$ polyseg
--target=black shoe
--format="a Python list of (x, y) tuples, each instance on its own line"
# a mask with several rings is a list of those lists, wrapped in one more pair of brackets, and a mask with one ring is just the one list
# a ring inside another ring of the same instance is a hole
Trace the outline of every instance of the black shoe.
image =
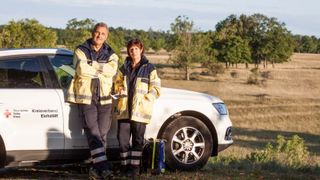
[(99, 180), (103, 178), (101, 176), (97, 169), (93, 168), (90, 168), (89, 171), (89, 180)]
[(113, 177), (113, 172), (109, 170), (105, 170), (100, 173), (102, 174), (100, 174), (103, 180), (112, 179)]
[(127, 176), (130, 177), (134, 178), (135, 177), (140, 176), (140, 167), (138, 166), (131, 166), (130, 170), (128, 171)]
[(124, 177), (128, 176), (128, 169), (127, 165), (121, 165), (120, 167), (120, 171), (119, 175), (120, 177)]

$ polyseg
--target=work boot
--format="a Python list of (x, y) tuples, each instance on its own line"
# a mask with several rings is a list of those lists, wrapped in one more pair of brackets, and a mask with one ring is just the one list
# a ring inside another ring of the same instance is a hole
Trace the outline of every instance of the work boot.
[(103, 180), (108, 180), (113, 178), (113, 172), (107, 169), (108, 170), (105, 170), (101, 172), (101, 176)]
[(140, 167), (136, 165), (132, 165), (130, 168), (130, 170), (128, 172), (128, 177), (130, 177), (134, 179), (136, 177), (140, 175)]
[(121, 165), (120, 167), (120, 171), (119, 176), (124, 177), (128, 176), (128, 166), (126, 165)]
[(99, 180), (103, 178), (101, 177), (100, 174), (97, 169), (96, 169), (92, 167), (89, 169), (89, 180)]

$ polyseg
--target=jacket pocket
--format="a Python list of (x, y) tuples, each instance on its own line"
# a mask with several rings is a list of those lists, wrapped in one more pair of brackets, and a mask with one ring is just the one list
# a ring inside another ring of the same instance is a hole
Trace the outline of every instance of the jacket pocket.
[(152, 115), (153, 107), (153, 101), (148, 99), (144, 96), (142, 96), (139, 103), (139, 110), (141, 114), (148, 116), (148, 115), (150, 116)]

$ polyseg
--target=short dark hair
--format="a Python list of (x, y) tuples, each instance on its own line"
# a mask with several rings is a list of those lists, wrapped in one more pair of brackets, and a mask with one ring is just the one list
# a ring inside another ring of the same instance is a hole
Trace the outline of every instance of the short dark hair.
[(144, 46), (141, 40), (136, 38), (135, 39), (131, 39), (127, 44), (127, 53), (130, 58), (130, 55), (129, 50), (132, 46), (136, 46), (140, 48), (141, 50), (142, 48), (142, 52), (141, 55), (144, 55)]
[(96, 24), (95, 25), (92, 31), (93, 34), (97, 29), (99, 27), (104, 27), (108, 30), (106, 31), (109, 31), (107, 24), (102, 22), (100, 22)]

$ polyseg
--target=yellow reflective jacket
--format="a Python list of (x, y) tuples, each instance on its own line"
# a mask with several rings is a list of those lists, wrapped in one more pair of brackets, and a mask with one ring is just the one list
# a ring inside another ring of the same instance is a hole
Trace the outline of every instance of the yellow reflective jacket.
[(102, 48), (99, 51), (98, 57), (93, 57), (91, 47), (91, 38), (83, 44), (77, 47), (74, 54), (74, 63), (76, 70), (75, 76), (74, 77), (70, 84), (68, 91), (67, 101), (72, 103), (85, 104), (91, 104), (93, 93), (91, 87), (92, 79), (99, 78), (99, 90), (100, 104), (110, 104), (112, 101), (110, 95), (111, 90), (113, 83), (114, 76), (116, 75), (118, 64), (118, 57), (108, 45), (104, 44)]
[[(157, 74), (155, 67), (150, 63), (148, 61), (144, 56), (141, 61), (141, 65), (138, 71), (135, 84), (133, 97), (132, 102), (132, 111), (133, 112), (129, 113), (128, 106), (128, 97), (123, 97), (118, 99), (115, 109), (115, 114), (117, 119), (130, 119), (134, 121), (145, 123), (150, 123), (153, 107), (155, 101), (160, 95), (161, 84), (160, 79)], [(118, 93), (119, 91), (119, 87), (123, 88), (126, 94), (128, 94), (128, 68), (131, 64), (128, 59), (127, 59), (118, 72), (115, 85), (115, 92)], [(131, 114), (131, 117), (128, 116)]]

